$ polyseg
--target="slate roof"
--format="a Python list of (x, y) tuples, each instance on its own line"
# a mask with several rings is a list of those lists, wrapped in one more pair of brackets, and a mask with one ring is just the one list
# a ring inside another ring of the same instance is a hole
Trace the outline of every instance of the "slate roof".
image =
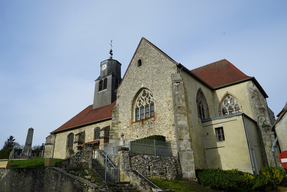
[(112, 104), (102, 107), (95, 109), (93, 109), (93, 105), (90, 105), (79, 113), (64, 124), (57, 129), (52, 132), (53, 133), (60, 132), (69, 129), (75, 128), (79, 126), (87, 125), (93, 123), (94, 123), (105, 120), (111, 118), (112, 118), (112, 110), (116, 104), (116, 102), (115, 100)]
[(249, 79), (252, 77), (248, 76), (241, 71), (228, 61), (224, 59), (219, 61), (191, 70), (191, 72), (192, 72), (214, 88), (220, 87), (225, 85), (244, 80)]

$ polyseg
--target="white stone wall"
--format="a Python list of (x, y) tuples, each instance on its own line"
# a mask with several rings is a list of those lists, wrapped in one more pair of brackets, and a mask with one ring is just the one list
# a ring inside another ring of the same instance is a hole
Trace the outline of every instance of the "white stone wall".
[(280, 148), (282, 152), (287, 150), (287, 138), (286, 140), (287, 136), (287, 113), (285, 113), (283, 117), (281, 119), (276, 125), (275, 129), (277, 134), (279, 145), (280, 143)]

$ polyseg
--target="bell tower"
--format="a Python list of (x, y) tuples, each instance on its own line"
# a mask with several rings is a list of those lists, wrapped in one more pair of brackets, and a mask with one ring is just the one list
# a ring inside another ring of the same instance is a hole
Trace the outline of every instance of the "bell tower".
[(94, 109), (105, 106), (110, 104), (116, 100), (116, 91), (115, 91), (119, 84), (121, 80), (121, 63), (120, 63), (116, 60), (112, 59), (113, 53), (111, 47), (110, 52), (110, 58), (101, 62), (100, 65), (100, 75), (95, 81), (95, 87), (94, 96), (93, 109)]

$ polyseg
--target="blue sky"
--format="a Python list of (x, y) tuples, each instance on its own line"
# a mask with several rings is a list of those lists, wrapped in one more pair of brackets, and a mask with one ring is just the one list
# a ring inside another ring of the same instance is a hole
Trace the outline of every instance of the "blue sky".
[(267, 100), (269, 106), (277, 115), (286, 103), (287, 88), (285, 90), (287, 61), (287, 0), (281, 0), (268, 1), (264, 0), (233, 0), (202, 0), (198, 1), (152, 0), (139, 1), (135, 0), (110, 1), (90, 0), (79, 1), (73, 0), (0, 0), (0, 149), (11, 134), (20, 144), (24, 144), (29, 127), (34, 127), (33, 145), (40, 145), (50, 133), (93, 102), (94, 81), (99, 75), (101, 61), (109, 58), (110, 40), (113, 40), (114, 59), (122, 63), (122, 75), (126, 69), (141, 38), (145, 37), (165, 52), (175, 60), (192, 69), (226, 58), (247, 75), (255, 77), (269, 96)]

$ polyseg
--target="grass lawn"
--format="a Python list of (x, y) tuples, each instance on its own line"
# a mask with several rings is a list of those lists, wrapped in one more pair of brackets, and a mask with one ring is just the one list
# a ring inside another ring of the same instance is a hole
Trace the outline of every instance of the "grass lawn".
[[(44, 163), (45, 159), (43, 158), (34, 158), (34, 159), (18, 160), (10, 160), (8, 161), (13, 161), (12, 168), (26, 168), (31, 167), (29, 168), (36, 167), (44, 167)], [(56, 166), (64, 159), (56, 159), (56, 163), (55, 167)]]
[(171, 180), (171, 181), (163, 179), (158, 179), (154, 178), (150, 180), (159, 187), (163, 189), (170, 189), (176, 192), (213, 192), (213, 190), (206, 188), (198, 183), (194, 181), (188, 180), (181, 180), (179, 179), (175, 180)]

